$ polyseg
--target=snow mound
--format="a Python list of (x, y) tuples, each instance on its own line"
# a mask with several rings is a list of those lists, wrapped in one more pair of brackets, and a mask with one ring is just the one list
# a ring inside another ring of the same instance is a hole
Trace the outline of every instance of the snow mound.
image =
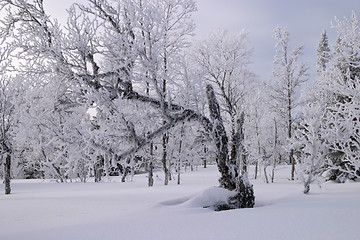
[(235, 192), (219, 187), (212, 187), (205, 190), (182, 204), (184, 206), (192, 208), (210, 208), (210, 210), (214, 206), (222, 204), (226, 204), (228, 203), (228, 199), (236, 194)]
[(190, 197), (186, 197), (182, 198), (174, 199), (170, 200), (161, 202), (160, 205), (171, 206), (176, 206), (182, 204), (190, 199)]

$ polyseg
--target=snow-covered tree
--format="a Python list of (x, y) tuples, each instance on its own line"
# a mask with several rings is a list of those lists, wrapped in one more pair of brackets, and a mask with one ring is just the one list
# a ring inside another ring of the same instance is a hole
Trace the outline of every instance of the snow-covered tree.
[(12, 68), (11, 63), (11, 55), (14, 49), (11, 45), (7, 44), (4, 37), (0, 41), (0, 162), (3, 167), (0, 171), (3, 172), (4, 181), (5, 187), (5, 194), (11, 194), (10, 178), (11, 180), (11, 167), (14, 151), (13, 143), (14, 133), (14, 128), (16, 125), (17, 121), (14, 113), (15, 111), (14, 99), (16, 98), (17, 91), (16, 85), (13, 80), (13, 76), (9, 75), (7, 71), (8, 69)]
[(300, 166), (309, 166), (303, 170), (308, 178), (303, 178), (305, 187), (305, 192), (309, 191), (309, 186), (312, 180), (314, 180), (317, 174), (326, 171), (328, 175), (328, 179), (343, 182), (349, 178), (353, 179), (359, 176), (359, 157), (358, 159), (359, 139), (359, 93), (360, 62), (359, 51), (360, 47), (358, 39), (360, 35), (359, 26), (359, 22), (354, 12), (350, 19), (345, 18), (342, 20), (336, 19), (336, 23), (334, 26), (338, 32), (338, 36), (333, 53), (330, 55), (327, 45), (327, 38), (323, 32), (319, 47), (319, 62), (317, 80), (311, 91), (309, 89), (306, 99), (307, 107), (300, 111), (302, 119), (297, 127), (294, 141), (298, 144), (298, 151), (296, 156), (300, 163)]
[(250, 94), (255, 87), (255, 74), (250, 71), (249, 67), (251, 55), (251, 51), (248, 46), (248, 34), (244, 31), (235, 34), (231, 34), (225, 31), (218, 30), (214, 32), (206, 39), (201, 41), (195, 47), (194, 57), (195, 62), (198, 67), (198, 71), (204, 74), (203, 78), (206, 82), (214, 85), (216, 93), (218, 97), (227, 132), (230, 138), (229, 144), (230, 156), (230, 161), (242, 168), (243, 173), (247, 171), (247, 162), (244, 144), (244, 133), (246, 126), (248, 115), (248, 109)]
[(79, 177), (84, 181), (89, 175), (89, 170), (85, 171), (85, 167), (89, 168), (90, 161), (85, 161), (89, 156), (87, 145), (89, 123), (87, 111), (87, 104), (83, 105), (78, 103), (77, 94), (73, 95), (71, 90), (75, 90), (64, 80), (59, 78), (55, 75), (51, 80), (47, 77), (27, 78), (32, 81), (22, 81), (22, 96), (16, 99), (18, 123), (16, 129), (15, 145), (18, 153), (19, 163), (23, 172), (23, 176), (27, 178), (40, 177), (48, 177), (57, 178), (62, 181)]
[(333, 134), (329, 134), (325, 139), (328, 144), (329, 151), (328, 158), (328, 163), (331, 169), (329, 178), (340, 182), (344, 181), (348, 178), (354, 178), (359, 177), (359, 145), (360, 139), (359, 130), (359, 92), (360, 70), (360, 44), (358, 40), (360, 38), (359, 21), (354, 11), (350, 18), (336, 19), (335, 27), (338, 33), (338, 37), (333, 55), (328, 65), (327, 70), (323, 76), (323, 82), (328, 82), (327, 86), (323, 87), (324, 96), (328, 103), (327, 113), (325, 116), (325, 121), (329, 130)]
[(326, 104), (321, 104), (320, 102), (316, 102), (302, 108), (302, 110), (299, 114), (300, 122), (295, 124), (294, 135), (292, 141), (292, 147), (295, 152), (294, 157), (297, 164), (297, 173), (304, 185), (304, 194), (308, 193), (310, 190), (310, 184), (316, 180), (324, 171), (325, 160), (328, 150), (323, 137), (328, 136), (328, 131), (323, 123), (324, 113), (325, 115)]
[[(221, 150), (227, 135), (213, 133), (218, 125), (219, 115), (211, 120), (182, 101), (174, 102), (178, 85), (170, 86), (169, 82), (179, 77), (170, 71), (176, 68), (180, 54), (188, 36), (188, 21), (191, 15), (181, 10), (194, 5), (193, 1), (161, 1), (170, 8), (179, 3), (184, 3), (173, 9), (175, 20), (162, 25), (164, 15), (158, 14), (163, 7), (156, 2), (141, 2), (151, 14), (146, 14), (139, 1), (121, 1), (89, 0), (87, 6), (78, 5), (70, 11), (69, 23), (64, 29), (45, 13), (42, 1), (27, 2), (20, 0), (4, 0), (0, 4), (9, 11), (2, 24), (2, 29), (13, 36), (12, 44), (16, 47), (17, 57), (22, 64), (19, 70), (24, 76), (45, 78), (45, 86), (54, 79), (61, 81), (65, 91), (52, 101), (55, 105), (54, 114), (56, 128), (49, 127), (61, 142), (49, 142), (57, 145), (60, 149), (54, 159), (65, 160), (60, 165), (65, 167), (66, 175), (72, 174), (72, 169), (78, 168), (77, 174), (81, 173), (85, 165), (80, 161), (78, 165), (69, 164), (72, 157), (78, 158), (70, 144), (87, 151), (83, 155), (92, 157), (82, 160), (104, 159), (104, 168), (111, 164), (113, 168), (117, 164), (132, 164), (136, 154), (175, 127), (183, 123), (190, 124), (195, 121), (201, 123), (206, 132), (213, 135), (214, 141), (218, 141), (218, 165), (222, 175), (221, 186), (233, 190), (237, 190), (235, 198), (229, 203), (231, 207), (251, 207), (255, 204), (251, 185), (246, 181), (246, 177), (237, 173), (235, 166), (231, 165), (228, 160), (228, 153)], [(144, 39), (156, 42), (145, 46), (146, 51), (155, 50), (152, 54), (144, 56)], [(85, 112), (90, 109), (96, 109), (96, 115), (87, 121)], [(216, 101), (215, 94), (208, 94), (211, 107)], [(82, 119), (80, 127), (76, 128), (74, 123)], [(166, 80), (166, 92), (162, 91), (164, 85), (162, 80)], [(66, 134), (68, 129), (73, 130), (73, 134)], [(149, 86), (149, 93), (143, 92)], [(145, 27), (151, 32), (142, 31)], [(210, 107), (211, 111), (220, 111)], [(86, 127), (88, 121), (90, 126)]]
[[(187, 0), (173, 1), (163, 0), (165, 1), (139, 1), (135, 3), (141, 10), (138, 24), (141, 35), (139, 39), (139, 46), (141, 46), (140, 55), (142, 71), (141, 77), (145, 79), (144, 86), (147, 92), (153, 91), (162, 102), (166, 100), (171, 101), (174, 97), (174, 83), (179, 80), (175, 73), (178, 66), (180, 55), (184, 48), (189, 46), (188, 37), (192, 35), (195, 25), (190, 17), (192, 13), (196, 11), (196, 7), (195, 2)], [(165, 176), (163, 184), (167, 185), (170, 177), (169, 154), (172, 151), (169, 145), (169, 136), (165, 132), (162, 138), (162, 163)], [(169, 120), (164, 117), (163, 122), (164, 124)], [(162, 104), (163, 111), (166, 112), (166, 107)]]
[[(274, 37), (277, 41), (276, 48), (276, 55), (274, 59), (274, 65), (273, 76), (275, 81), (272, 87), (272, 96), (274, 104), (274, 109), (277, 109), (277, 114), (279, 114), (281, 125), (285, 126), (286, 132), (286, 138), (285, 143), (291, 139), (293, 132), (294, 110), (299, 104), (298, 98), (299, 94), (299, 89), (302, 84), (308, 80), (307, 66), (304, 64), (300, 64), (298, 59), (303, 51), (303, 46), (298, 47), (291, 51), (289, 44), (290, 40), (287, 28), (277, 27), (274, 32)], [(294, 180), (295, 166), (295, 162), (292, 149), (288, 149), (289, 155), (289, 162), (292, 166), (291, 173), (291, 180)]]
[(5, 194), (10, 194), (11, 192), (10, 182), (11, 174), (11, 165), (13, 153), (13, 130), (15, 122), (14, 115), (14, 110), (13, 99), (11, 99), (15, 96), (11, 94), (10, 85), (10, 79), (4, 76), (0, 77), (0, 142), (0, 155), (2, 164), (4, 168), (4, 174)]
[[(249, 95), (249, 103), (247, 106), (247, 119), (248, 123), (246, 123), (244, 144), (246, 152), (248, 153), (249, 163), (255, 165), (255, 174), (254, 176), (256, 179), (259, 173), (264, 177), (265, 182), (269, 183), (274, 181), (275, 168), (281, 160), (281, 154), (284, 152), (281, 148), (282, 143), (279, 134), (280, 130), (278, 130), (280, 127), (278, 123), (276, 112), (271, 109), (271, 103), (272, 103), (269, 92), (269, 88), (267, 84), (259, 82), (255, 89), (254, 88), (250, 97)], [(268, 167), (272, 166), (270, 179), (269, 181)]]
[(209, 103), (210, 118), (211, 118), (213, 124), (212, 129), (215, 143), (217, 150), (217, 163), (221, 176), (219, 180), (221, 186), (227, 189), (232, 190), (236, 190), (236, 195), (230, 198), (228, 204), (221, 206), (217, 206), (218, 209), (241, 208), (250, 208), (254, 206), (255, 202), (253, 187), (249, 182), (247, 177), (247, 173), (242, 173), (238, 165), (232, 161), (229, 160), (228, 142), (228, 138), (226, 133), (221, 114), (220, 106), (215, 95), (215, 91), (213, 89), (211, 85), (207, 85), (207, 95)]
[(326, 70), (326, 66), (329, 61), (331, 56), (329, 44), (327, 35), (325, 30), (323, 30), (323, 32), (321, 34), (321, 38), (318, 45), (317, 52), (317, 73), (320, 74)]

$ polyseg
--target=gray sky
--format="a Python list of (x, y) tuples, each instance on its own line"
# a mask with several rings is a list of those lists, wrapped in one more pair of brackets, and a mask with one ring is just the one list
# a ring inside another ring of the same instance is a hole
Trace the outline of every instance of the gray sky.
[[(339, 18), (350, 17), (352, 9), (360, 19), (360, 0), (197, 0), (198, 12), (193, 15), (197, 26), (196, 31), (197, 38), (205, 38), (210, 32), (219, 28), (234, 32), (240, 31), (244, 29), (249, 32), (250, 46), (254, 49), (253, 58), (253, 68), (256, 74), (263, 80), (271, 79), (272, 63), (275, 52), (275, 41), (272, 36), (276, 26), (286, 26), (290, 33), (290, 44), (293, 48), (299, 45), (304, 45), (304, 56), (299, 60), (308, 63), (311, 70), (311, 77), (314, 78), (316, 67), (316, 48), (323, 29), (327, 29), (330, 45), (336, 40), (336, 32), (331, 27), (331, 22), (334, 21), (335, 15)], [(74, 2), (87, 2), (84, 0), (45, 0), (44, 2), (48, 7), (50, 15), (55, 17), (64, 19), (65, 9)]]
[(327, 30), (330, 44), (334, 43), (337, 36), (336, 31), (331, 28), (331, 22), (334, 22), (336, 16), (339, 18), (350, 17), (352, 9), (360, 19), (360, 0), (197, 0), (198, 4), (198, 12), (194, 15), (197, 26), (197, 33), (198, 37), (206, 37), (208, 33), (214, 29), (221, 28), (236, 32), (244, 29), (249, 32), (250, 44), (254, 50), (253, 57), (253, 67), (256, 73), (261, 79), (266, 80), (271, 79), (272, 63), (275, 53), (275, 41), (272, 36), (276, 26), (286, 26), (290, 34), (290, 45), (293, 47), (304, 45), (304, 54), (300, 60), (307, 63), (311, 69), (311, 78), (315, 78), (316, 66), (316, 50), (323, 29)]

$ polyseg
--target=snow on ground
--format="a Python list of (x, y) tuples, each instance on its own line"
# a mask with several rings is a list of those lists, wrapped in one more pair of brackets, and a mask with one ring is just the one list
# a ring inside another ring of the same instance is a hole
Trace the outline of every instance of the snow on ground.
[(320, 188), (312, 185), (310, 195), (304, 195), (302, 185), (298, 182), (292, 182), (287, 179), (290, 173), (289, 167), (280, 167), (276, 174), (275, 184), (265, 184), (262, 178), (250, 181), (254, 184), (256, 200), (255, 208), (216, 212), (200, 207), (211, 199), (221, 200), (221, 195), (228, 193), (216, 188), (219, 173), (214, 165), (206, 169), (200, 168), (196, 171), (183, 173), (181, 186), (172, 181), (169, 186), (162, 186), (161, 174), (156, 178), (154, 187), (148, 189), (146, 175), (137, 175), (132, 182), (121, 183), (118, 178), (112, 178), (110, 183), (70, 183), (62, 184), (44, 180), (13, 180), (12, 185), (12, 195), (3, 195), (3, 184), (0, 188), (0, 240), (35, 240), (99, 239), (103, 240), (122, 239), (130, 240), (134, 239), (165, 240), (173, 239), (200, 240), (240, 239), (273, 240), (289, 239), (296, 240), (342, 239), (353, 240), (359, 239), (358, 231), (360, 211), (360, 183), (349, 182), (344, 184), (326, 183)]

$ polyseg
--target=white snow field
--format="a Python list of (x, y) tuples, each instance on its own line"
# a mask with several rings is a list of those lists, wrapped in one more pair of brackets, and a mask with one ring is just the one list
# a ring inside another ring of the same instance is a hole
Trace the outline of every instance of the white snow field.
[(227, 193), (216, 187), (219, 174), (215, 165), (204, 169), (199, 167), (197, 171), (182, 173), (182, 184), (177, 186), (174, 180), (169, 186), (164, 186), (160, 178), (156, 179), (154, 187), (146, 187), (147, 181), (146, 175), (136, 175), (132, 181), (124, 183), (119, 182), (119, 178), (112, 178), (111, 182), (95, 183), (56, 183), (49, 180), (13, 180), (12, 185), (12, 195), (3, 195), (3, 184), (0, 189), (0, 240), (7, 240), (83, 240), (97, 239), (106, 240), (121, 239), (168, 240), (172, 239), (201, 240), (244, 239), (265, 240), (305, 240), (338, 239), (355, 240), (360, 239), (359, 228), (360, 204), (360, 182), (348, 182), (344, 184), (324, 183), (321, 188), (313, 184), (309, 195), (304, 195), (302, 185), (298, 182), (292, 182), (287, 179), (290, 173), (289, 167), (281, 167), (277, 170), (274, 184), (265, 184), (262, 178), (250, 181), (254, 184), (256, 200), (256, 208), (215, 212), (202, 206), (218, 200)]

